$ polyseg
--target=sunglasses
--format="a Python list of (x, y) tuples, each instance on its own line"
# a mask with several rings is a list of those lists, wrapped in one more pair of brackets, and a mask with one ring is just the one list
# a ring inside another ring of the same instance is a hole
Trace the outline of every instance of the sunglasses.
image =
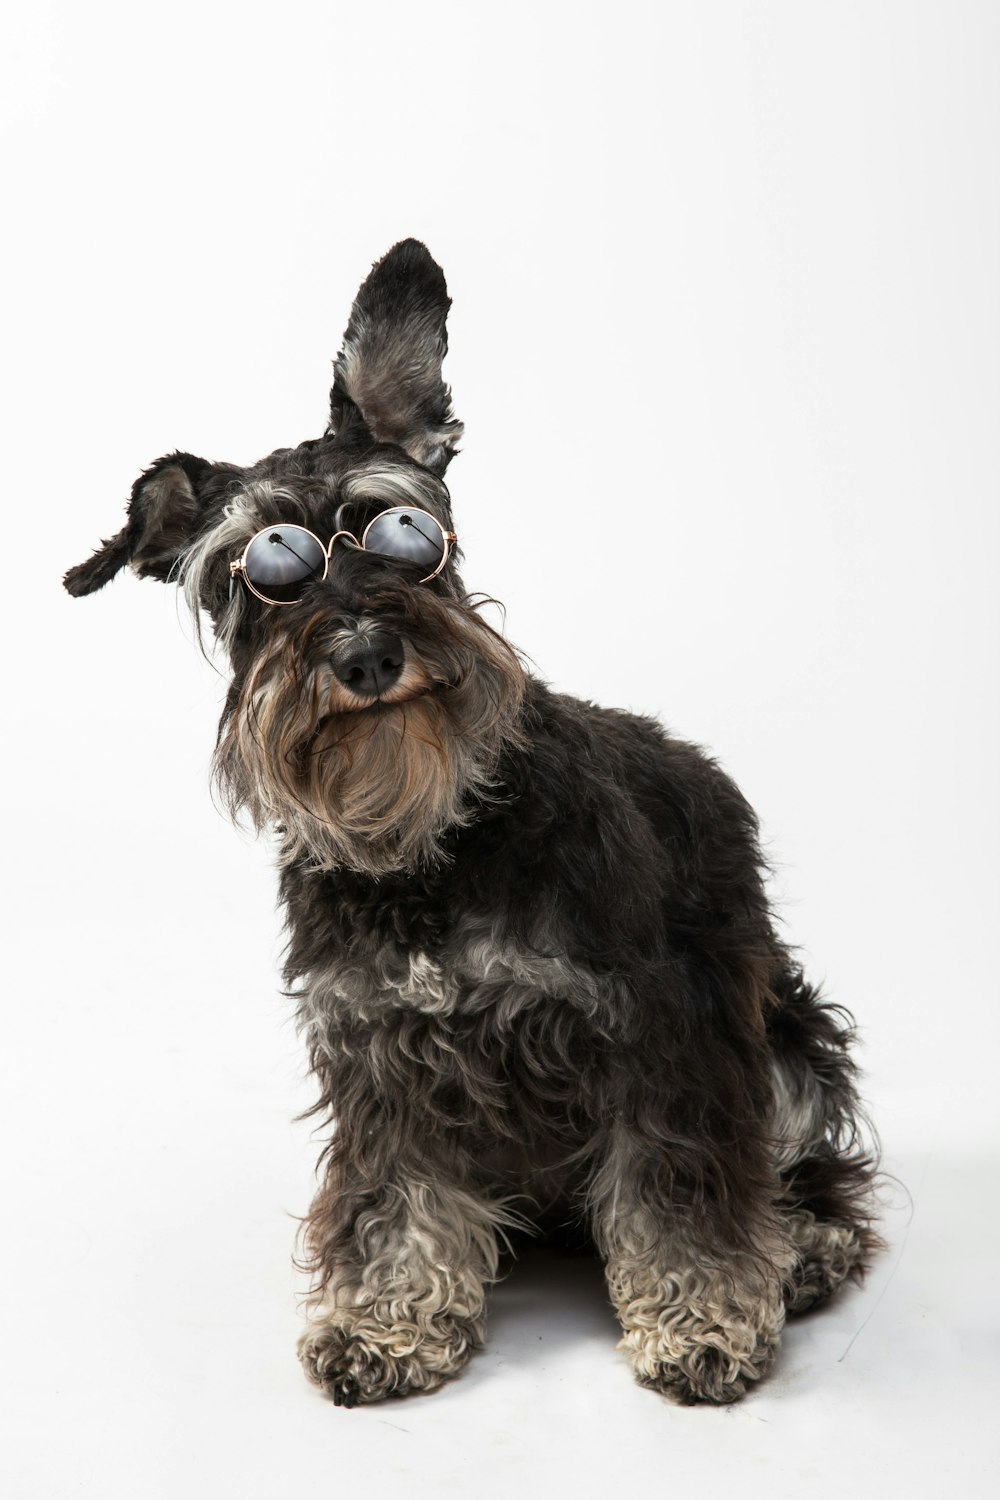
[(240, 575), (250, 591), (265, 603), (288, 606), (300, 601), (308, 584), (326, 579), (335, 542), (341, 539), (360, 550), (414, 564), (427, 571), (418, 581), (425, 584), (441, 573), (458, 538), (454, 532), (445, 531), (435, 517), (420, 509), (396, 506), (379, 514), (369, 523), (359, 541), (351, 532), (338, 531), (325, 549), (318, 537), (306, 528), (292, 524), (280, 524), (262, 529), (251, 538), (239, 560), (230, 563), (231, 580)]

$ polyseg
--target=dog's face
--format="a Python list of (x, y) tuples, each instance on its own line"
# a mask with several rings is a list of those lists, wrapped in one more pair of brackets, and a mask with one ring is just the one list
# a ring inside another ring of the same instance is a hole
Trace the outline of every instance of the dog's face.
[(443, 833), (467, 820), (490, 784), (502, 746), (515, 737), (524, 681), (516, 657), (469, 603), (457, 571), (458, 547), (444, 474), (460, 433), (441, 374), (449, 301), (442, 273), (422, 245), (405, 240), (376, 265), (358, 294), (335, 370), (329, 428), (322, 438), (271, 455), (247, 470), (176, 453), (159, 460), (135, 482), (124, 529), (65, 579), (71, 594), (92, 593), (128, 564), (140, 575), (179, 583), (198, 620), (203, 610), (232, 663), (233, 678), (220, 730), (216, 771), (231, 808), (282, 831), (282, 857), (327, 869), (343, 866), (376, 875), (436, 858)]

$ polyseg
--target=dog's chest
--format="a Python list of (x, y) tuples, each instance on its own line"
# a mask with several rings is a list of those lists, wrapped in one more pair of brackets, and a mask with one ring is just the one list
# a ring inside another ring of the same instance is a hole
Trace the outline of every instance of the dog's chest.
[(560, 1122), (587, 1115), (588, 1081), (599, 1068), (605, 1042), (615, 1029), (616, 996), (614, 983), (559, 953), (531, 951), (507, 939), (498, 941), (487, 927), (468, 928), (433, 956), (386, 941), (364, 955), (341, 953), (308, 977), (301, 996), (300, 1016), (318, 1062), (330, 1072), (336, 1109), (337, 1079), (364, 1071), (379, 1092), (390, 1091), (420, 1115), (473, 1125), (510, 1139), (527, 1137)]
[(405, 1015), (445, 1018), (489, 1017), (500, 1031), (516, 1024), (518, 1017), (538, 1006), (566, 1008), (592, 1023), (596, 1031), (605, 1030), (612, 1021), (615, 996), (613, 983), (556, 951), (540, 952), (523, 947), (509, 939), (497, 939), (488, 928), (471, 928), (457, 935), (435, 955), (388, 940), (361, 952), (341, 951), (306, 978), (302, 1002), (303, 1019), (310, 1027), (375, 1025), (391, 1023)]

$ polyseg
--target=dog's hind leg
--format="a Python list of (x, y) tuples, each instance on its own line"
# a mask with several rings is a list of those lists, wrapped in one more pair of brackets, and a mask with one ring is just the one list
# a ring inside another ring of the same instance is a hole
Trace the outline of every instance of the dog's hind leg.
[(802, 1313), (828, 1299), (846, 1278), (860, 1279), (881, 1242), (872, 1227), (876, 1153), (864, 1133), (870, 1132), (859, 1105), (849, 1048), (854, 1039), (849, 1020), (841, 1009), (825, 1004), (798, 973), (787, 973), (778, 989), (779, 1007), (770, 1020), (769, 1031), (774, 1051), (774, 1089), (773, 1140), (783, 1188), (781, 1203), (784, 1227), (796, 1247), (796, 1260), (785, 1292), (788, 1313)]
[(867, 1266), (872, 1249), (868, 1233), (859, 1226), (818, 1219), (810, 1210), (798, 1210), (787, 1214), (786, 1225), (799, 1254), (786, 1290), (786, 1308), (790, 1315), (802, 1313), (826, 1301), (847, 1278), (860, 1276)]

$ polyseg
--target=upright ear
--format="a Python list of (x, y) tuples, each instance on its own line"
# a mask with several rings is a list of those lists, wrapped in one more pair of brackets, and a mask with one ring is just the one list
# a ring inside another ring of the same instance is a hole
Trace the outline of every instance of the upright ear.
[(447, 350), (446, 318), (450, 305), (444, 275), (423, 244), (411, 238), (396, 244), (374, 267), (358, 293), (344, 339), (344, 346), (335, 363), (331, 403), (331, 428), (337, 433), (351, 428), (359, 413), (370, 434), (379, 441), (396, 444), (437, 475), (444, 472), (464, 429), (452, 415), (450, 391), (441, 378), (442, 363)]
[(74, 597), (92, 593), (110, 581), (129, 562), (138, 574), (166, 581), (182, 552), (190, 545), (204, 510), (206, 481), (216, 472), (213, 464), (190, 454), (176, 452), (159, 459), (134, 482), (128, 506), (126, 524), (112, 539), (103, 542), (91, 559), (67, 571), (63, 584)]

